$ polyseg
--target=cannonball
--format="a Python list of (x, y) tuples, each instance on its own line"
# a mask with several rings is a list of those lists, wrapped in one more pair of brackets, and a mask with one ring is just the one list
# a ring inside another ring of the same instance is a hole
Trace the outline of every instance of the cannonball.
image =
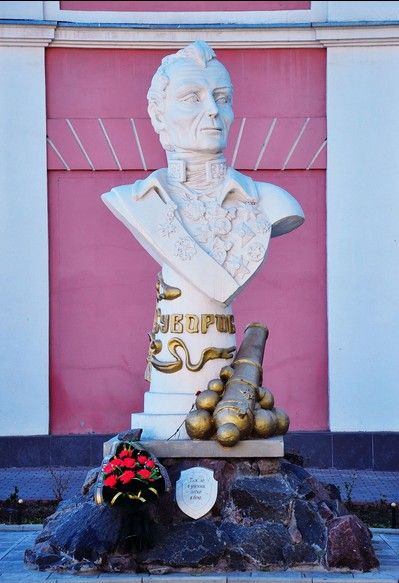
[(200, 393), (197, 397), (195, 402), (197, 409), (205, 410), (212, 413), (220, 399), (220, 396), (215, 391), (209, 390), (205, 390)]
[(263, 387), (259, 387), (258, 390), (259, 403), (262, 408), (265, 409), (272, 409), (274, 405), (274, 398), (272, 392), (268, 389)]
[(221, 369), (220, 373), (220, 377), (223, 382), (227, 382), (233, 375), (234, 373), (234, 369), (230, 366), (225, 366)]
[(275, 408), (272, 410), (275, 414), (277, 418), (277, 425), (276, 434), (278, 435), (282, 435), (286, 433), (287, 433), (289, 427), (290, 421), (289, 417), (285, 412), (283, 409), (277, 408)]
[(222, 380), (220, 379), (211, 379), (213, 380), (209, 381), (208, 386), (207, 385), (208, 390), (213, 391), (221, 395), (224, 391), (224, 384)]
[(216, 412), (214, 416), (214, 419), (217, 430), (225, 424), (231, 424), (235, 425), (238, 429), (240, 433), (240, 437), (242, 438), (248, 435), (252, 432), (253, 424), (253, 418), (252, 414), (247, 413), (243, 415), (238, 414), (237, 410), (232, 407), (226, 407), (221, 410)]
[(216, 434), (216, 438), (219, 443), (224, 446), (229, 447), (234, 446), (239, 440), (240, 436), (240, 432), (237, 426), (231, 423), (226, 423), (219, 427)]
[(185, 421), (185, 425), (187, 433), (191, 439), (207, 439), (211, 437), (214, 431), (214, 425), (213, 420), (211, 415), (208, 411), (202, 410), (196, 410), (189, 413)]
[(261, 437), (264, 438), (270, 437), (276, 433), (277, 425), (277, 417), (273, 412), (269, 410), (260, 409), (255, 412), (255, 416), (254, 429), (256, 434)]

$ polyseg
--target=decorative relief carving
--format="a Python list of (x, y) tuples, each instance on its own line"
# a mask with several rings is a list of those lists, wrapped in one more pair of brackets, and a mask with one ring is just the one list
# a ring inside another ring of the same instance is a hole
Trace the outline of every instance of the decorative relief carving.
[[(167, 342), (167, 347), (170, 353), (175, 358), (171, 361), (162, 361), (157, 358), (154, 351), (149, 357), (149, 361), (151, 365), (159, 371), (168, 374), (177, 372), (183, 368), (184, 364), (182, 357), (178, 354), (177, 349), (180, 348), (183, 350), (185, 357), (185, 366), (190, 372), (199, 372), (209, 360), (220, 359), (228, 360), (233, 358), (236, 347), (234, 346), (226, 348), (222, 347), (208, 347), (204, 349), (198, 362), (194, 364), (191, 360), (188, 348), (183, 340), (179, 338), (172, 338)], [(163, 343), (159, 340), (156, 342), (161, 342), (161, 347)]]
[(194, 255), (195, 255), (197, 251), (194, 243), (192, 239), (188, 237), (179, 238), (175, 245), (174, 255), (185, 261), (191, 260)]
[[(242, 200), (236, 192), (220, 193), (221, 183), (213, 185), (209, 191), (201, 192), (182, 184), (175, 186), (173, 199), (177, 207), (177, 212), (184, 227), (195, 242), (231, 275), (238, 283), (242, 283), (248, 275), (265, 256), (266, 248), (262, 242), (265, 236), (271, 229), (271, 223), (261, 210), (256, 200)], [(190, 259), (194, 253), (186, 238), (181, 238), (176, 243), (175, 254), (184, 260)], [(224, 162), (217, 162), (220, 167), (218, 172), (223, 173)], [(220, 198), (225, 201), (220, 205)]]
[(158, 226), (158, 230), (162, 238), (170, 238), (176, 231), (177, 226), (176, 225), (176, 219), (174, 213), (174, 211), (171, 207), (166, 213), (166, 221)]
[(226, 176), (227, 172), (227, 167), (224, 161), (211, 160), (206, 163), (206, 177), (209, 182), (220, 182), (224, 180)]
[(247, 250), (246, 255), (248, 259), (255, 262), (259, 262), (263, 258), (266, 251), (266, 250), (263, 244), (259, 242), (255, 242), (249, 246)]
[(162, 277), (162, 271), (158, 275), (156, 285), (156, 292), (157, 302), (163, 300), (172, 300), (176, 299), (181, 296), (181, 291), (179, 288), (171, 286), (165, 283)]

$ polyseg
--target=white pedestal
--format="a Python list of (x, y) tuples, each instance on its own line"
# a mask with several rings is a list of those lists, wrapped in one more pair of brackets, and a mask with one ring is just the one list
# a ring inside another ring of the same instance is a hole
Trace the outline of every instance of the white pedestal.
[[(187, 348), (191, 364), (198, 364), (204, 352), (211, 347), (227, 349), (236, 346), (234, 327), (230, 326), (226, 331), (220, 331), (215, 318), (228, 318), (232, 323), (232, 309), (207, 297), (169, 267), (164, 266), (162, 272), (163, 281), (169, 286), (177, 288), (181, 291), (181, 295), (173, 299), (160, 299), (157, 303), (157, 312), (154, 323), (153, 336), (155, 341), (162, 341), (162, 350), (154, 355), (160, 363), (172, 362), (177, 358), (169, 351), (168, 342), (174, 338), (182, 340)], [(207, 360), (200, 370), (192, 371), (187, 366), (188, 357), (180, 346), (175, 351), (184, 364), (181, 369), (171, 373), (164, 372), (152, 366), (150, 390), (144, 396), (144, 412), (132, 414), (132, 428), (143, 428), (143, 439), (169, 439), (173, 434), (173, 439), (188, 439), (184, 424), (184, 420), (194, 405), (197, 391), (206, 390), (209, 381), (219, 377), (221, 368), (231, 363), (234, 352), (230, 358), (218, 358)], [(194, 317), (198, 325), (198, 331), (187, 330), (187, 316)], [(172, 324), (176, 315), (178, 324)]]

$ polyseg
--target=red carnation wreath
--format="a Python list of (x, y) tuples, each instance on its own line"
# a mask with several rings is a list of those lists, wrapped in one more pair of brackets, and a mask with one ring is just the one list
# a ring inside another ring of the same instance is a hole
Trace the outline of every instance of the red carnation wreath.
[(138, 443), (125, 441), (118, 444), (114, 455), (109, 456), (103, 460), (103, 464), (97, 482), (95, 496), (97, 504), (108, 504), (112, 506), (127, 507), (131, 509), (142, 507), (146, 502), (156, 500), (165, 490), (165, 481), (158, 464), (151, 454), (147, 451), (142, 449)]

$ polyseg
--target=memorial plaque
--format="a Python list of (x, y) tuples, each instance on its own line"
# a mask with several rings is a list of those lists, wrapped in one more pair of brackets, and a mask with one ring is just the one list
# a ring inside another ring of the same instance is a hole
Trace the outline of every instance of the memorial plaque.
[(182, 471), (179, 479), (176, 483), (176, 501), (179, 507), (184, 513), (192, 518), (197, 519), (205, 515), (214, 506), (217, 497), (218, 483), (215, 479), (212, 470), (200, 467), (196, 467)]

